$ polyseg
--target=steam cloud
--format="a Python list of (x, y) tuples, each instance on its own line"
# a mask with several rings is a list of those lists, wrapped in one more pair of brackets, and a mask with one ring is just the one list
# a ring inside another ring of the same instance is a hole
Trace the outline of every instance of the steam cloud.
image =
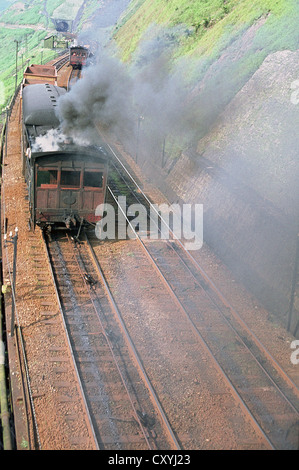
[[(63, 132), (75, 139), (79, 137), (88, 143), (97, 143), (99, 138), (97, 129), (99, 126), (115, 135), (129, 152), (135, 154), (137, 142), (143, 159), (149, 158), (154, 159), (161, 157), (161, 150), (166, 142), (174, 157), (176, 148), (180, 151), (196, 147), (198, 141), (208, 130), (234, 93), (231, 74), (224, 76), (221, 66), (205, 81), (201, 79), (206, 75), (205, 64), (181, 60), (174, 63), (173, 53), (182, 37), (191, 34), (185, 26), (168, 29), (162, 29), (153, 24), (148, 31), (131, 65), (124, 64), (115, 57), (110, 56), (101, 48), (96, 59), (96, 64), (86, 68), (82, 79), (77, 82), (70, 91), (59, 99), (58, 114), (62, 124)], [(227, 71), (228, 64), (224, 66)]]
[[(194, 146), (207, 162), (226, 171), (223, 179), (209, 177), (203, 184), (202, 197), (208, 202), (205, 226), (205, 239), (239, 277), (252, 285), (257, 295), (285, 302), (282, 292), (282, 279), (286, 293), (291, 283), (292, 267), (298, 230), (293, 221), (298, 219), (298, 155), (296, 142), (298, 121), (298, 104), (291, 103), (289, 85), (298, 79), (298, 51), (286, 58), (284, 53), (272, 58), (259, 69), (265, 58), (277, 50), (275, 21), (267, 23), (263, 18), (257, 24), (228, 35), (217, 57), (202, 56), (197, 62), (185, 64), (183, 60), (174, 66), (172, 49), (176, 44), (176, 35), (189, 34), (187, 30), (160, 31), (144, 42), (136, 57), (133, 65), (127, 66), (100, 51), (97, 64), (86, 69), (82, 80), (76, 83), (69, 93), (60, 98), (58, 108), (63, 130), (67, 135), (94, 143), (98, 141), (97, 125), (115, 134), (133, 156), (137, 146), (143, 160), (161, 158), (163, 143), (175, 142), (182, 151)], [(215, 123), (220, 114), (220, 127), (202, 139)], [(232, 100), (231, 106), (221, 118), (221, 113)], [(236, 249), (232, 257), (227, 246)], [(248, 80), (247, 90), (242, 89)], [(257, 247), (249, 251), (248, 246)], [(256, 76), (249, 80), (258, 69)], [(190, 178), (190, 186), (195, 182)]]
[(60, 143), (61, 144), (65, 141), (66, 137), (59, 129), (51, 129), (44, 135), (37, 136), (34, 143), (32, 146), (32, 150), (33, 152), (37, 152), (44, 151), (42, 152), (58, 151), (60, 147)]
[(92, 143), (96, 142), (98, 138), (97, 126), (101, 125), (107, 130), (116, 131), (121, 128), (127, 126), (130, 114), (130, 107), (132, 91), (132, 83), (124, 68), (120, 62), (113, 58), (103, 57), (99, 63), (86, 69), (83, 79), (75, 83), (70, 92), (66, 94), (59, 100), (58, 115), (62, 124), (62, 129), (64, 133), (72, 137), (75, 142), (78, 137), (84, 141)]
[(197, 122), (199, 118), (198, 109), (195, 103), (188, 98), (190, 90), (185, 86), (182, 68), (173, 69), (170, 59), (172, 49), (175, 44), (175, 35), (166, 34), (156, 39), (146, 41), (140, 50), (132, 66), (127, 66), (114, 57), (110, 57), (101, 51), (97, 59), (97, 63), (85, 69), (83, 78), (76, 83), (69, 92), (60, 98), (58, 104), (58, 115), (60, 119), (63, 132), (75, 140), (79, 138), (90, 143), (98, 143), (98, 126), (117, 136), (129, 150), (134, 151), (137, 139), (140, 139), (140, 146), (145, 156), (153, 155), (157, 147), (161, 150), (161, 145), (167, 136), (174, 135), (182, 142), (190, 142), (198, 130)]

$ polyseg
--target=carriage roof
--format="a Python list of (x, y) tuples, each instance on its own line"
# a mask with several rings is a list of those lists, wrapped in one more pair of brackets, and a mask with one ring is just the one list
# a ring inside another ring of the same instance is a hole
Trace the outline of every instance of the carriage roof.
[[(59, 129), (60, 123), (55, 111), (59, 97), (65, 94), (66, 90), (63, 88), (48, 84), (34, 84), (23, 89), (23, 118), (31, 148), (31, 159), (33, 161), (41, 157), (51, 156), (54, 158), (58, 157), (63, 158), (77, 158), (90, 159), (94, 157), (103, 161), (107, 161), (108, 157), (108, 153), (104, 143), (96, 146), (88, 145), (77, 145), (69, 138), (65, 138)], [(51, 135), (52, 130), (57, 132), (55, 136)]]
[(23, 118), (25, 126), (50, 126), (54, 128), (59, 126), (60, 123), (55, 111), (59, 97), (66, 93), (66, 89), (49, 84), (32, 84), (32, 85), (25, 87), (22, 94), (23, 108)]

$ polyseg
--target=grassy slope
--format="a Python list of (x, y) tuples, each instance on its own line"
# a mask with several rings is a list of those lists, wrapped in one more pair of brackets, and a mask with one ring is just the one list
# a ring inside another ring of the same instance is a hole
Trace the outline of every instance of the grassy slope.
[[(194, 73), (198, 74), (198, 60), (200, 60), (202, 75), (238, 35), (261, 17), (267, 17), (266, 22), (258, 32), (253, 49), (240, 61), (238, 73), (245, 76), (255, 71), (268, 53), (281, 49), (296, 49), (298, 45), (298, 35), (294, 34), (299, 22), (298, 4), (296, 0), (137, 0), (133, 0), (115, 31), (115, 38), (118, 44), (121, 57), (125, 61), (130, 61), (148, 31), (159, 36), (159, 28), (169, 27), (174, 38), (176, 45), (173, 58), (177, 59), (186, 55), (195, 65)], [(0, 35), (2, 50), (0, 61), (0, 107), (6, 104), (14, 89), (15, 57), (16, 45), (13, 40), (19, 40), (18, 76), (22, 76), (21, 65), (23, 53), (23, 62), (40, 62), (42, 42), (48, 31), (46, 19), (41, 10), (41, 1), (32, 0), (22, 12), (12, 7), (0, 13), (0, 22), (4, 22), (23, 25), (40, 25), (43, 29), (36, 31), (32, 29), (16, 29), (0, 28)], [(46, 7), (50, 17), (63, 4), (63, 0), (47, 0)], [(95, 11), (97, 0), (87, 0), (83, 20)], [(43, 50), (44, 61), (50, 58), (51, 51)], [(25, 39), (27, 35), (27, 49)], [(192, 67), (189, 72), (192, 76)], [(151, 29), (151, 25), (157, 25)]]
[(154, 24), (171, 28), (179, 25), (184, 26), (178, 38), (179, 47), (176, 52), (176, 56), (188, 55), (194, 58), (198, 58), (206, 55), (210, 57), (215, 56), (241, 31), (247, 28), (260, 18), (268, 16), (265, 26), (262, 32), (270, 44), (266, 45), (268, 51), (288, 48), (293, 49), (298, 48), (298, 34), (296, 34), (299, 16), (298, 4), (297, 0), (169, 0), (133, 0), (127, 14), (123, 19), (115, 36), (123, 60), (131, 60), (149, 27)]
[[(156, 45), (164, 40), (172, 46), (171, 65), (177, 64), (183, 57), (184, 75), (187, 83), (194, 89), (204, 86), (204, 92), (207, 97), (214, 96), (217, 89), (217, 101), (215, 105), (209, 99), (209, 114), (205, 115), (206, 106), (199, 100), (198, 105), (203, 111), (201, 122), (206, 122), (208, 128), (217, 115), (229, 102), (258, 68), (270, 53), (285, 49), (296, 50), (299, 46), (299, 3), (295, 0), (133, 0), (115, 31), (114, 36), (119, 48), (119, 55), (123, 61), (133, 62), (143, 41), (156, 39)], [(204, 125), (197, 135), (199, 139), (205, 134), (206, 130)], [(244, 45), (243, 40), (248, 32), (250, 37)]]
[[(47, 21), (41, 10), (41, 1), (34, 0), (30, 5), (23, 9), (16, 9), (13, 5), (9, 8), (0, 13), (0, 21), (12, 25), (16, 25), (16, 28), (4, 27), (0, 28), (1, 53), (0, 60), (0, 79), (1, 85), (0, 106), (1, 112), (8, 102), (14, 90), (15, 84), (16, 39), (18, 42), (18, 83), (20, 80), (23, 72), (22, 63), (24, 68), (28, 60), (31, 63), (40, 63), (43, 52), (43, 61), (53, 57), (53, 51), (45, 50), (42, 51), (43, 39), (48, 34), (46, 27)], [(53, 11), (61, 2), (61, 0), (48, 0), (47, 5), (47, 10), (50, 16)], [(41, 30), (37, 31), (29, 27), (22, 27), (18, 28), (17, 25), (27, 26), (28, 25), (40, 26)]]
[(18, 83), (20, 82), (23, 71), (27, 62), (34, 63), (40, 63), (42, 54), (43, 52), (43, 62), (53, 57), (53, 51), (41, 49), (43, 39), (48, 33), (41, 31), (35, 31), (29, 28), (19, 29), (0, 28), (0, 40), (2, 47), (2, 53), (0, 59), (0, 81), (1, 85), (0, 106), (1, 111), (6, 106), (14, 90), (15, 84), (15, 71), (16, 49), (16, 44), (15, 40), (18, 41), (18, 48), (19, 52), (18, 57)]
[[(10, 25), (16, 25), (16, 28), (6, 27), (0, 27), (1, 56), (0, 57), (0, 112), (2, 112), (14, 91), (15, 85), (15, 70), (16, 44), (14, 40), (18, 40), (18, 82), (20, 82), (24, 68), (27, 62), (32, 63), (40, 63), (43, 57), (43, 63), (55, 57), (55, 52), (47, 49), (43, 49), (43, 40), (49, 33), (53, 26), (50, 19), (60, 7), (66, 5), (65, 0), (47, 0), (46, 5), (46, 10), (48, 14), (48, 19), (44, 14), (43, 9), (44, 3), (39, 0), (33, 0), (30, 2), (17, 2), (24, 4), (24, 8), (17, 8), (13, 5), (0, 13), (0, 22)], [(98, 4), (98, 0), (89, 0), (85, 5)], [(37, 30), (33, 29), (33, 26), (41, 29)], [(77, 0), (78, 5), (81, 2)]]

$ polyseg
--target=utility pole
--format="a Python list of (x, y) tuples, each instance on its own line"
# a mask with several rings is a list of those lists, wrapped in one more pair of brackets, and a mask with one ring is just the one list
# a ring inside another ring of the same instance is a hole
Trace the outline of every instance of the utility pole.
[(166, 139), (165, 136), (163, 140), (162, 155), (162, 162), (161, 167), (164, 168), (165, 164), (165, 149)]
[(18, 65), (18, 41), (16, 40), (13, 41), (16, 43), (16, 69), (15, 74), (16, 78), (15, 83), (15, 93), (17, 89), (18, 77), (17, 67)]
[(11, 337), (15, 336), (14, 335), (15, 321), (16, 298), (16, 270), (17, 252), (18, 230), (17, 226), (15, 229), (15, 235), (16, 236), (12, 237), (12, 232), (10, 232), (10, 240), (7, 240), (7, 234), (4, 235), (4, 240), (5, 244), (8, 243), (12, 243), (14, 247), (13, 254), (13, 270), (12, 291), (12, 299), (11, 320)]
[(143, 119), (144, 121), (144, 118), (141, 114), (138, 118), (137, 136), (136, 149), (136, 153), (135, 160), (137, 164), (138, 155), (139, 151), (139, 144), (140, 128), (140, 124)]
[(8, 105), (6, 108), (6, 121), (5, 138), (5, 162), (7, 162), (7, 158), (8, 144), (8, 136), (9, 118), (9, 113), (10, 109)]

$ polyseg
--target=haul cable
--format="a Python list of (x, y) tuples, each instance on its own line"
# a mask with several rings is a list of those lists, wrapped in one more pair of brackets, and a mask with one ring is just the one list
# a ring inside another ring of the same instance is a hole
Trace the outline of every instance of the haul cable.
[[(94, 309), (101, 326), (102, 332), (110, 351), (122, 382), (126, 391), (136, 419), (141, 429), (147, 444), (150, 450), (152, 450), (152, 448), (147, 435), (144, 427), (141, 422), (136, 408), (134, 404), (130, 393), (127, 386), (126, 381), (122, 373), (116, 357), (113, 350), (113, 345), (108, 337), (101, 319), (97, 308), (94, 300), (91, 294), (91, 289), (89, 289), (90, 298)], [(82, 278), (85, 284), (84, 275), (80, 264), (76, 256), (75, 257), (76, 261)], [(76, 247), (81, 263), (84, 264), (76, 242), (74, 242), (74, 246)], [(70, 244), (71, 242), (69, 235), (68, 237)]]
[(66, 339), (68, 346), (68, 350), (71, 356), (72, 364), (76, 375), (80, 393), (85, 409), (88, 420), (88, 425), (89, 431), (94, 442), (97, 451), (99, 450), (99, 446), (98, 442), (87, 403), (83, 388), (78, 369), (72, 348), (70, 338), (68, 333), (63, 310), (59, 294), (51, 260), (47, 243), (44, 232), (42, 230), (42, 236), (44, 243), (47, 259), (50, 270), (50, 272), (54, 287), (63, 326)]
[(170, 438), (174, 445), (177, 450), (181, 449), (180, 445), (178, 442), (170, 425), (162, 407), (144, 368), (133, 343), (128, 332), (118, 308), (115, 302), (109, 287), (107, 283), (99, 263), (92, 247), (85, 232), (85, 238), (88, 245), (99, 274), (107, 292), (109, 300), (116, 314), (120, 324), (124, 332), (129, 348), (131, 351), (137, 362), (138, 367), (156, 405), (162, 420), (166, 428)]

